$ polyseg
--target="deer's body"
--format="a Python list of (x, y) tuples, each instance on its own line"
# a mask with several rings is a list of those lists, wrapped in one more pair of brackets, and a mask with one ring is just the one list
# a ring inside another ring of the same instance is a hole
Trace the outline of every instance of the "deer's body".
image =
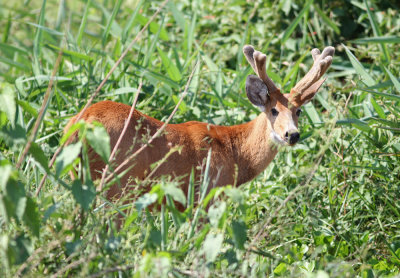
[[(266, 56), (257, 51), (252, 46), (245, 46), (244, 51), (246, 57), (258, 76), (249, 75), (246, 82), (246, 92), (250, 101), (261, 109), (259, 116), (250, 122), (233, 126), (219, 126), (195, 121), (178, 124), (168, 124), (163, 133), (152, 141), (150, 145), (137, 155), (129, 166), (133, 166), (120, 181), (122, 187), (126, 185), (130, 177), (144, 179), (151, 173), (152, 177), (167, 175), (178, 177), (183, 177), (183, 190), (187, 191), (189, 176), (193, 168), (198, 178), (204, 170), (205, 160), (211, 148), (211, 161), (209, 171), (211, 187), (227, 185), (239, 185), (251, 180), (264, 170), (277, 154), (279, 145), (295, 145), (300, 137), (297, 127), (301, 106), (312, 98), (325, 80), (319, 80), (331, 63), (334, 51), (333, 47), (326, 47), (321, 55), (317, 48), (312, 51), (314, 65), (307, 75), (291, 90), (290, 94), (282, 94), (265, 73)], [(128, 156), (142, 147), (146, 140), (161, 128), (162, 122), (135, 110), (119, 147), (112, 165), (120, 165)], [(87, 122), (100, 122), (106, 129), (110, 137), (111, 148), (114, 148), (127, 120), (131, 107), (127, 105), (110, 101), (104, 101), (91, 105), (80, 117)], [(92, 150), (89, 154), (90, 164), (93, 179), (99, 178), (106, 164)], [(123, 189), (115, 185), (108, 191), (108, 198), (119, 196)], [(165, 158), (168, 153), (175, 147), (180, 147), (179, 151), (172, 152), (155, 170), (151, 170), (151, 165)], [(78, 115), (73, 117), (67, 126), (66, 131), (77, 119)]]
[[(265, 114), (261, 113), (257, 118), (247, 123), (234, 126), (220, 126), (194, 121), (178, 124), (169, 124), (162, 135), (154, 140), (151, 145), (138, 155), (133, 162), (134, 166), (121, 181), (123, 185), (131, 177), (143, 179), (151, 172), (150, 165), (161, 160), (175, 147), (181, 147), (181, 149), (172, 153), (165, 162), (160, 165), (153, 175), (153, 177), (170, 174), (176, 177), (184, 177), (183, 183), (186, 184), (193, 167), (197, 177), (204, 169), (205, 161), (210, 147), (212, 151), (209, 176), (212, 186), (239, 185), (251, 180), (264, 170), (277, 154), (278, 148), (273, 140), (265, 135), (269, 133), (269, 123)], [(115, 146), (128, 115), (131, 107), (127, 105), (110, 101), (102, 101), (89, 107), (81, 118), (88, 122), (100, 122), (106, 129), (110, 137), (111, 149)], [(152, 136), (164, 123), (135, 110), (126, 132), (121, 142), (118, 153), (114, 162), (116, 166), (121, 164), (127, 156), (142, 146), (141, 138)], [(101, 171), (105, 166), (104, 162), (94, 152), (90, 152), (92, 179), (101, 178)], [(119, 193), (115, 186), (108, 195), (112, 197)], [(72, 118), (67, 128), (76, 121)], [(185, 185), (184, 191), (188, 190)]]

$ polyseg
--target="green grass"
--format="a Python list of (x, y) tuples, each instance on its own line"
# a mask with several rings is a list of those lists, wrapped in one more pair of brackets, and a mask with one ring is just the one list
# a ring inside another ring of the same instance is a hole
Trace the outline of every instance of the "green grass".
[[(0, 189), (0, 236), (1, 276), (108, 277), (178, 277), (197, 276), (220, 277), (371, 277), (399, 275), (400, 259), (400, 105), (400, 51), (397, 46), (400, 39), (399, 6), (392, 1), (259, 1), (170, 1), (154, 19), (99, 91), (94, 102), (108, 99), (132, 105), (140, 81), (143, 85), (136, 108), (149, 115), (165, 122), (178, 102), (191, 72), (196, 69), (188, 91), (171, 122), (177, 123), (194, 120), (225, 125), (239, 124), (253, 119), (258, 112), (245, 97), (244, 85), (247, 75), (252, 73), (241, 52), (243, 45), (251, 44), (267, 54), (268, 74), (287, 93), (312, 63), (310, 51), (313, 47), (336, 46), (336, 52), (326, 83), (312, 102), (306, 105), (299, 125), (302, 133), (301, 141), (296, 147), (283, 149), (265, 171), (254, 180), (238, 188), (226, 187), (213, 190), (206, 196), (207, 179), (202, 181), (200, 194), (184, 196), (174, 181), (166, 178), (153, 182), (151, 191), (146, 194), (137, 188), (138, 199), (132, 205), (110, 204), (94, 188), (100, 181), (91, 181), (86, 160), (78, 158), (82, 145), (84, 158), (87, 146), (77, 143), (62, 149), (53, 166), (48, 167), (50, 160), (65, 140), (62, 132), (69, 118), (81, 110), (132, 41), (161, 5), (160, 1), (28, 1), (2, 3), (0, 11)], [(105, 157), (109, 155), (101, 126), (76, 125), (91, 146)], [(67, 172), (72, 167), (81, 167), (83, 178), (72, 182)], [(124, 214), (123, 227), (117, 231), (113, 222), (118, 212)], [(166, 198), (167, 202), (154, 211), (148, 211), (147, 206)], [(174, 200), (188, 207), (183, 214), (175, 209)], [(34, 195), (45, 173), (48, 177), (38, 196)], [(53, 70), (56, 78), (52, 87), (48, 89)], [(59, 66), (56, 62), (61, 48), (62, 54)]]

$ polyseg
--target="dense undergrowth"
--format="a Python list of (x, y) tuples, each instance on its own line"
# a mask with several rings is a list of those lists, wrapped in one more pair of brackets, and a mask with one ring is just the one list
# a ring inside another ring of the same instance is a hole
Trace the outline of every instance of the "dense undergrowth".
[[(245, 97), (244, 84), (247, 75), (253, 73), (240, 52), (244, 44), (251, 44), (268, 55), (268, 75), (286, 92), (302, 77), (312, 63), (309, 50), (334, 45), (336, 52), (326, 83), (312, 102), (305, 107), (300, 123), (301, 142), (293, 148), (283, 148), (275, 159), (257, 179), (238, 188), (227, 187), (214, 190), (195, 204), (192, 197), (184, 196), (175, 182), (165, 178), (153, 183), (151, 192), (145, 194), (137, 188), (138, 199), (132, 205), (110, 204), (94, 189), (99, 182), (91, 180), (86, 162), (78, 156), (82, 149), (85, 157), (86, 146), (78, 142), (62, 149), (53, 166), (48, 166), (55, 152), (65, 141), (62, 131), (70, 117), (80, 111), (142, 28), (162, 5), (160, 1), (75, 1), (27, 0), (0, 4), (0, 27), (0, 226), (1, 276), (160, 277), (252, 277), (275, 276), (306, 277), (371, 277), (399, 275), (400, 259), (400, 122), (400, 69), (400, 28), (399, 5), (392, 1), (169, 1), (153, 20), (100, 90), (94, 101), (109, 99), (131, 105), (139, 83), (144, 82), (136, 108), (160, 120), (166, 120), (179, 100), (190, 74), (197, 64), (189, 89), (171, 122), (177, 123), (193, 120), (225, 125), (239, 124), (253, 119), (258, 112)], [(77, 128), (89, 144), (107, 159), (110, 151), (102, 127), (79, 124)], [(72, 182), (67, 172), (73, 167), (81, 169), (82, 178)], [(155, 211), (150, 211), (145, 207), (166, 197), (168, 201)], [(119, 212), (124, 215), (122, 229), (116, 229), (113, 220)], [(173, 201), (181, 203), (188, 208), (182, 213), (176, 210)], [(42, 190), (38, 190), (45, 173), (47, 177)], [(54, 85), (48, 89), (55, 68)]]

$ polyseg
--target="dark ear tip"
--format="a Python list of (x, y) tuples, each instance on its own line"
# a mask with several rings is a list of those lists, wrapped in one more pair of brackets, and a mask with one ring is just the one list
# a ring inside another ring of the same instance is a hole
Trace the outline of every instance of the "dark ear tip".
[(248, 82), (252, 82), (256, 81), (261, 80), (258, 76), (254, 75), (248, 75), (246, 79), (246, 83)]
[(254, 47), (251, 45), (245, 45), (243, 48), (243, 52), (245, 53), (249, 53), (254, 52)]

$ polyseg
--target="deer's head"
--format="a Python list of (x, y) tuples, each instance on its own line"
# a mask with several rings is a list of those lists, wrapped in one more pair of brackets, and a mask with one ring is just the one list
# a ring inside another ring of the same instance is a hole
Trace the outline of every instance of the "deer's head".
[(298, 120), (301, 113), (301, 106), (310, 101), (315, 95), (320, 87), (324, 83), (325, 79), (320, 79), (332, 63), (332, 57), (335, 51), (333, 47), (329, 46), (324, 49), (322, 53), (317, 49), (313, 49), (311, 52), (314, 62), (312, 67), (306, 75), (291, 89), (290, 93), (286, 94), (281, 93), (280, 91), (268, 76), (266, 72), (266, 55), (254, 50), (252, 46), (246, 45), (243, 50), (245, 56), (257, 75), (248, 75), (246, 82), (246, 93), (250, 101), (259, 108), (264, 113), (265, 113), (270, 124), (271, 134), (271, 138), (275, 143), (293, 145), (297, 143), (300, 137), (298, 126)]

